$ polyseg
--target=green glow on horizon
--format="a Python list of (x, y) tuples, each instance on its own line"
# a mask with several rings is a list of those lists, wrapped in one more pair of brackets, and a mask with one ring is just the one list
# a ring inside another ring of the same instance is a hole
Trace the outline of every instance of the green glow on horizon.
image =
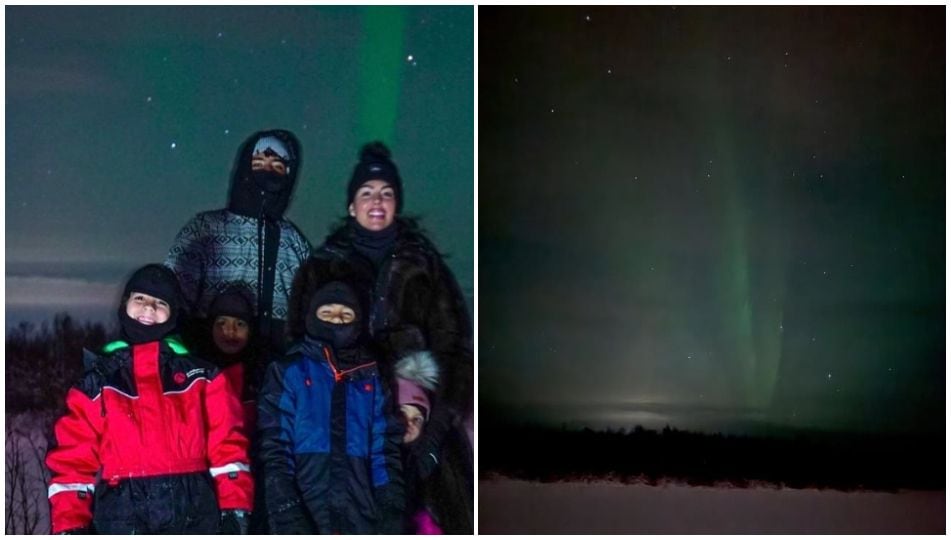
[(404, 8), (397, 6), (376, 6), (364, 8), (363, 20), (363, 38), (361, 42), (359, 55), (360, 83), (359, 121), (357, 129), (358, 141), (380, 140), (390, 144), (393, 140), (398, 110), (401, 72), (405, 61), (403, 57), (403, 40), (405, 21)]

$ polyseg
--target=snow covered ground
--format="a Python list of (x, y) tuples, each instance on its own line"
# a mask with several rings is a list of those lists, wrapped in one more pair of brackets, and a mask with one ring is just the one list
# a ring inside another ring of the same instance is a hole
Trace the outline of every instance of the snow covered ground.
[(850, 492), (810, 489), (699, 487), (669, 484), (656, 486), (602, 482), (591, 483), (573, 482), (545, 484), (500, 478), (479, 481), (479, 534), (503, 533), (522, 534), (554, 533), (655, 534), (745, 533), (826, 534), (916, 533), (944, 534), (945, 530), (945, 491), (910, 491), (891, 493), (860, 491)]

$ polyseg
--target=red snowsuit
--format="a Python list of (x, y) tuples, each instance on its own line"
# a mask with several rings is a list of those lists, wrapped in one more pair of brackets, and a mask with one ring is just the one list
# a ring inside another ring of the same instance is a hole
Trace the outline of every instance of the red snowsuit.
[[(240, 362), (236, 362), (220, 369), (223, 376), (228, 380), (231, 390), (239, 400), (242, 399), (242, 395), (246, 373), (245, 365)], [(243, 414), (243, 432), (250, 441), (256, 428), (257, 406), (257, 402), (253, 399), (246, 399), (241, 402)]]
[(243, 432), (241, 403), (229, 389), (227, 379), (211, 364), (191, 356), (176, 340), (167, 340), (130, 346), (121, 341), (109, 345), (66, 397), (67, 413), (55, 423), (56, 447), (48, 452), (46, 462), (52, 473), (49, 495), (53, 533), (89, 526), (92, 521), (99, 532), (185, 533), (190, 532), (216, 532), (219, 509), (252, 509), (253, 487), (247, 452), (248, 441)]

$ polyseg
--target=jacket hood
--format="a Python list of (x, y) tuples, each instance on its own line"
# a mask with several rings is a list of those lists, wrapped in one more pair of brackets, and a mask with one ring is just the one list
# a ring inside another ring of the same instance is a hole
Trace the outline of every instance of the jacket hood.
[[(281, 219), (289, 204), (301, 166), (301, 144), (294, 134), (286, 130), (276, 129), (256, 132), (246, 139), (239, 148), (232, 171), (232, 178), (229, 196), (228, 209), (235, 213), (249, 217), (258, 218), (263, 214), (271, 219)], [(251, 157), (258, 140), (272, 138), (284, 145), (290, 155), (286, 163), (289, 169), (286, 182), (278, 192), (267, 192), (257, 185), (251, 171)]]

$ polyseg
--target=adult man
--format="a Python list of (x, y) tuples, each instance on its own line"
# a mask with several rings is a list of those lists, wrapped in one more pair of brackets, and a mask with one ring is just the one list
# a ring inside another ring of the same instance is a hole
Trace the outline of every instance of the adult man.
[(291, 196), (300, 168), (300, 143), (291, 132), (283, 130), (269, 130), (253, 134), (240, 147), (233, 172), (227, 208), (199, 213), (184, 226), (175, 239), (165, 262), (178, 276), (193, 317), (204, 318), (211, 302), (230, 282), (245, 281), (255, 294), (255, 331), (268, 356), (283, 354), (285, 345), (284, 326), (287, 315), (287, 302), (295, 272), (312, 251), (309, 242), (294, 224), (283, 217)]

